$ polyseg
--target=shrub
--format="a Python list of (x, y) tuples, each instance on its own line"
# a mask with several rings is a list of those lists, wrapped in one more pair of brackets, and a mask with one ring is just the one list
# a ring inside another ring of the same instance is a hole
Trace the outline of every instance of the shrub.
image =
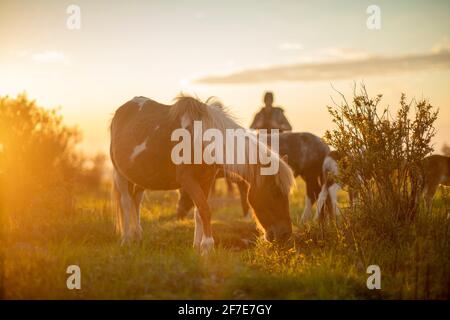
[(25, 209), (46, 206), (58, 212), (71, 210), (74, 196), (74, 190), (79, 182), (83, 182), (84, 173), (90, 174), (89, 181), (94, 183), (98, 182), (93, 175), (99, 171), (98, 165), (102, 164), (100, 157), (93, 167), (95, 171), (85, 169), (86, 158), (75, 149), (81, 140), (80, 131), (75, 127), (68, 127), (63, 123), (63, 119), (56, 109), (47, 109), (40, 107), (33, 101), (29, 100), (25, 94), (20, 94), (16, 98), (0, 97), (0, 175), (2, 176), (4, 207), (8, 214), (13, 215)]
[(358, 93), (355, 87), (353, 101), (349, 104), (341, 93), (342, 103), (328, 108), (336, 128), (325, 133), (325, 140), (343, 156), (340, 162), (340, 174), (338, 178), (343, 185), (347, 185), (356, 196), (355, 206), (361, 210), (371, 222), (378, 221), (380, 224), (402, 222), (413, 220), (418, 209), (418, 201), (423, 179), (421, 160), (433, 151), (431, 140), (435, 133), (433, 125), (437, 117), (437, 113), (427, 100), (418, 101), (414, 99), (408, 102), (405, 93), (401, 95), (399, 108), (393, 117), (390, 107), (379, 107), (382, 95), (370, 98), (363, 84)]

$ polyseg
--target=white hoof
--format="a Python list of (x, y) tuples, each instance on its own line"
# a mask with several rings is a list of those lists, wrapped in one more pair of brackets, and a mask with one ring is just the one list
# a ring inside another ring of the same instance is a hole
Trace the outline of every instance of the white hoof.
[(130, 236), (124, 236), (123, 238), (122, 236), (121, 245), (122, 246), (126, 246), (131, 245), (132, 241), (132, 240)]
[(201, 255), (208, 255), (214, 248), (214, 239), (211, 237), (203, 237), (200, 245), (200, 249)]

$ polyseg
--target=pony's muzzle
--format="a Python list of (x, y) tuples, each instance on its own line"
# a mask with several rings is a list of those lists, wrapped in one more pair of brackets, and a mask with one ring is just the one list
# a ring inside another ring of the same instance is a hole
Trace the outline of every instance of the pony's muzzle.
[(265, 239), (270, 242), (285, 242), (289, 240), (292, 234), (292, 227), (290, 224), (285, 226), (275, 227), (268, 229), (266, 233), (265, 234)]

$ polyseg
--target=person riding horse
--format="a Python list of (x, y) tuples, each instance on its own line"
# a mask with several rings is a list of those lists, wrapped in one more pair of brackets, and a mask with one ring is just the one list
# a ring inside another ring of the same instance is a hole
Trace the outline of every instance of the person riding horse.
[[(271, 129), (278, 129), (280, 133), (293, 130), (289, 122), (284, 114), (284, 110), (280, 107), (274, 107), (273, 104), (274, 98), (272, 92), (268, 91), (264, 95), (264, 102), (265, 106), (256, 114), (250, 128), (256, 130), (267, 129), (269, 134)], [(233, 186), (232, 182), (229, 178), (225, 176), (225, 180), (228, 194), (233, 194)], [(211, 192), (213, 195), (216, 194), (216, 188), (214, 182)], [(241, 190), (242, 186), (238, 184), (239, 189)]]
[(284, 110), (280, 107), (274, 107), (273, 104), (274, 100), (273, 93), (268, 91), (264, 95), (264, 102), (265, 106), (256, 114), (250, 128), (255, 130), (264, 129), (270, 130), (273, 129), (277, 129), (281, 132), (287, 131), (291, 131), (292, 127), (284, 114)]

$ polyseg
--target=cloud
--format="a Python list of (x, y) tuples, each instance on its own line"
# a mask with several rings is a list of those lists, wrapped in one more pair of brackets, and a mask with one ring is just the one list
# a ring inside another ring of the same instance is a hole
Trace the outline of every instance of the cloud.
[[(450, 67), (450, 50), (444, 50), (440, 47), (434, 49), (432, 53), (428, 53), (412, 55), (392, 56), (375, 56), (365, 53), (356, 51), (349, 55), (342, 55), (339, 60), (304, 63), (299, 63), (261, 68), (250, 69), (241, 71), (226, 75), (208, 76), (197, 79), (194, 83), (211, 85), (220, 84), (242, 84), (283, 81), (292, 82), (303, 82), (352, 78), (410, 72), (414, 72), (422, 70), (441, 69), (446, 69)], [(339, 58), (339, 53), (333, 55)]]
[(300, 43), (284, 42), (286, 43), (281, 43), (278, 47), (279, 49), (283, 51), (287, 51), (302, 50), (303, 48), (303, 47)]
[(320, 50), (315, 54), (323, 61), (328, 60), (356, 60), (368, 58), (372, 56), (366, 51), (359, 50), (352, 48), (340, 48), (333, 47), (329, 48), (325, 48)]
[(437, 43), (433, 46), (432, 51), (433, 53), (437, 53), (450, 52), (450, 40), (447, 38), (449, 37), (444, 37), (441, 41)]
[(31, 55), (32, 60), (36, 62), (43, 63), (68, 63), (68, 60), (62, 52), (58, 51), (44, 51), (46, 52), (35, 53)]

